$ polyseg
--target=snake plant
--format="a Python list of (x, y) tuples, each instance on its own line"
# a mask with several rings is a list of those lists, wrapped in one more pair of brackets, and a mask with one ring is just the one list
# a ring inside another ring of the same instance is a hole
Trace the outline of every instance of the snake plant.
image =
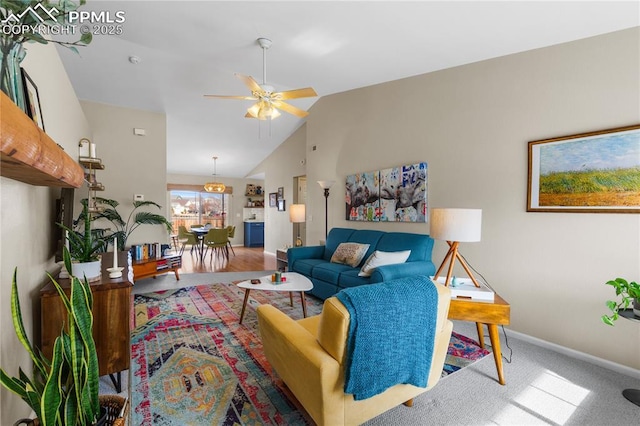
[[(98, 392), (99, 368), (95, 345), (92, 334), (93, 317), (92, 312), (93, 301), (90, 286), (86, 280), (82, 281), (76, 277), (70, 277), (70, 297), (49, 273), (50, 278), (58, 293), (67, 311), (67, 326), (62, 328), (61, 334), (55, 339), (52, 360), (47, 359), (38, 349), (33, 347), (24, 328), (17, 286), (17, 267), (13, 275), (11, 299), (11, 310), (14, 328), (19, 340), (27, 351), (34, 365), (34, 373), (31, 379), (20, 367), (18, 377), (10, 377), (4, 369), (0, 369), (0, 380), (3, 386), (20, 396), (32, 409), (37, 415), (41, 425), (87, 425), (95, 422), (100, 411)], [(71, 270), (71, 260), (69, 252), (65, 247), (63, 254), (64, 260), (67, 270)]]
[[(74, 229), (70, 229), (62, 224), (58, 223), (66, 232), (66, 237), (69, 243), (69, 249), (72, 259), (82, 263), (95, 261), (98, 260), (98, 254), (105, 251), (107, 246), (104, 237), (104, 229), (91, 229), (91, 223), (96, 219), (89, 211), (87, 198), (80, 201), (84, 208), (78, 218), (74, 221)], [(75, 228), (80, 228), (84, 231), (76, 230)]]

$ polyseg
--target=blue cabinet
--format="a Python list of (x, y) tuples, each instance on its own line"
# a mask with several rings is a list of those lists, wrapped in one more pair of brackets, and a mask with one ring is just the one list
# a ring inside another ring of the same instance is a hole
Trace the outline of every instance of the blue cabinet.
[(260, 247), (264, 246), (264, 222), (244, 222), (244, 247)]

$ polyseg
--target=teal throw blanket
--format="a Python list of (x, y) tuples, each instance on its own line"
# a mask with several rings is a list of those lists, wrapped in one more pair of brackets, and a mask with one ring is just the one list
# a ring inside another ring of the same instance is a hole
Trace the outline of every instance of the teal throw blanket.
[(337, 297), (345, 306), (350, 314), (350, 322), (347, 346), (347, 360), (344, 392), (354, 394), (354, 400), (362, 400), (376, 395), (397, 384), (409, 384), (421, 387), (426, 387), (431, 364), (436, 330), (438, 294), (434, 284), (427, 276), (413, 276), (376, 284), (366, 285), (345, 289), (338, 293)]

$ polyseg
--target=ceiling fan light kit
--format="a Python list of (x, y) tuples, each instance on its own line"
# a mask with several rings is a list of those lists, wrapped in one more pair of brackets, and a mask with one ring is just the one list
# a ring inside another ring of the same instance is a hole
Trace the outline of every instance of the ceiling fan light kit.
[(246, 118), (254, 118), (260, 120), (270, 120), (281, 116), (280, 110), (302, 118), (307, 116), (308, 112), (287, 103), (284, 100), (318, 96), (313, 88), (306, 88), (280, 92), (276, 92), (274, 87), (266, 83), (266, 50), (271, 47), (272, 41), (266, 38), (258, 38), (257, 41), (263, 52), (263, 77), (262, 84), (258, 84), (256, 80), (252, 77), (236, 73), (235, 75), (242, 80), (251, 92), (251, 96), (204, 95), (208, 97), (228, 99), (253, 100), (257, 102), (247, 109)]

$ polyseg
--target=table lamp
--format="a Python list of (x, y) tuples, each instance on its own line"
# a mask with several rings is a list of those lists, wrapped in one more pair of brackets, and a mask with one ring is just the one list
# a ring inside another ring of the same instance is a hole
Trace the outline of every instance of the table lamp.
[(437, 280), (447, 261), (449, 261), (449, 265), (445, 282), (445, 286), (449, 285), (452, 275), (455, 260), (457, 259), (463, 267), (477, 288), (480, 286), (463, 257), (459, 253), (458, 248), (460, 242), (477, 242), (481, 240), (481, 227), (482, 209), (435, 208), (431, 210), (430, 236), (435, 239), (447, 241), (449, 249), (434, 277), (434, 281)]
[(328, 203), (329, 191), (332, 186), (335, 182), (336, 181), (317, 181), (318, 183), (324, 191), (325, 203), (325, 238), (327, 237), (328, 233)]
[[(292, 204), (289, 211), (290, 215), (290, 223), (301, 223), (305, 222), (306, 210), (304, 204)], [(303, 245), (300, 235), (300, 228), (298, 225), (297, 230), (297, 236), (295, 244), (296, 247), (299, 247)]]

